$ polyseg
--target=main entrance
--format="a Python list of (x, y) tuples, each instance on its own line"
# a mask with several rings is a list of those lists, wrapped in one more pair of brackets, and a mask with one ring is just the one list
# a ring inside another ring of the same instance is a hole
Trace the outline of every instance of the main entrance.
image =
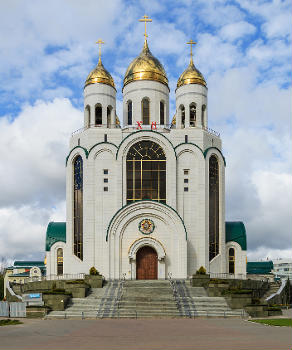
[(136, 255), (136, 279), (144, 280), (148, 280), (157, 279), (158, 259), (157, 253), (152, 247), (148, 246), (142, 246), (138, 251)]

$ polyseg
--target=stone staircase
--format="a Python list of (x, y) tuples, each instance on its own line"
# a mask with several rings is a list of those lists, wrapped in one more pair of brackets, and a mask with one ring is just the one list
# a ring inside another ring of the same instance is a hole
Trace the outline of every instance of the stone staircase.
[(279, 289), (281, 285), (281, 283), (277, 282), (272, 282), (269, 284), (269, 288), (266, 292), (262, 297), (263, 298), (261, 298), (264, 303), (271, 295), (276, 293)]
[(132, 281), (109, 281), (103, 289), (92, 289), (90, 294), (85, 298), (73, 298), (65, 311), (53, 311), (48, 314), (46, 318), (153, 318), (197, 317), (242, 317), (248, 315), (242, 310), (231, 310), (223, 297), (208, 297), (204, 288), (200, 287), (190, 287), (189, 281), (181, 280), (172, 280), (171, 283), (167, 280), (136, 280)]
[(231, 309), (228, 305), (224, 297), (208, 297), (206, 292), (203, 287), (192, 287), (184, 280), (172, 280), (171, 283), (173, 291), (179, 312), (180, 316), (185, 317), (247, 317), (248, 315), (244, 310), (240, 309)]
[(108, 282), (104, 288), (92, 288), (89, 295), (85, 298), (72, 298), (70, 303), (69, 303), (64, 311), (53, 311), (48, 314), (46, 318), (71, 318), (75, 317), (80, 318), (94, 318), (113, 317), (117, 317), (118, 303), (119, 299), (120, 299), (123, 286), (123, 281), (112, 281)]
[(174, 298), (172, 289), (168, 280), (137, 280), (133, 281), (125, 281), (121, 300), (119, 304), (119, 317), (152, 318), (166, 318), (178, 317), (180, 316)]

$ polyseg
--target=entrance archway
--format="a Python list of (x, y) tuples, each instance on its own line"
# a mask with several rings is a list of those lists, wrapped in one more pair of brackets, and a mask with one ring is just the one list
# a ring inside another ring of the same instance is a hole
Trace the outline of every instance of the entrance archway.
[(138, 251), (136, 255), (136, 279), (145, 280), (154, 280), (158, 278), (158, 272), (157, 274), (158, 266), (158, 256), (156, 250), (149, 246), (142, 246)]

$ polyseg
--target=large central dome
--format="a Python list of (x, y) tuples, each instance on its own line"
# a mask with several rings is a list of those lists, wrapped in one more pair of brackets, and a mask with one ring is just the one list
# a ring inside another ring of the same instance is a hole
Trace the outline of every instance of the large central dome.
[(154, 57), (149, 49), (148, 45), (146, 40), (145, 40), (143, 49), (139, 56), (132, 61), (127, 70), (124, 79), (124, 87), (129, 83), (133, 81), (140, 80), (147, 80), (156, 81), (164, 84), (168, 87), (168, 79), (165, 71), (162, 65), (157, 58)]

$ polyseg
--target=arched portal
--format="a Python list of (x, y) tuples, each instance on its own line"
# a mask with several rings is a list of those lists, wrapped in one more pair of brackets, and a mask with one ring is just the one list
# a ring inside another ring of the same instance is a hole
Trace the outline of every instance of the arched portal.
[(136, 279), (147, 280), (154, 280), (158, 278), (158, 257), (157, 253), (154, 248), (153, 248), (149, 246), (142, 246), (138, 251), (136, 255)]

